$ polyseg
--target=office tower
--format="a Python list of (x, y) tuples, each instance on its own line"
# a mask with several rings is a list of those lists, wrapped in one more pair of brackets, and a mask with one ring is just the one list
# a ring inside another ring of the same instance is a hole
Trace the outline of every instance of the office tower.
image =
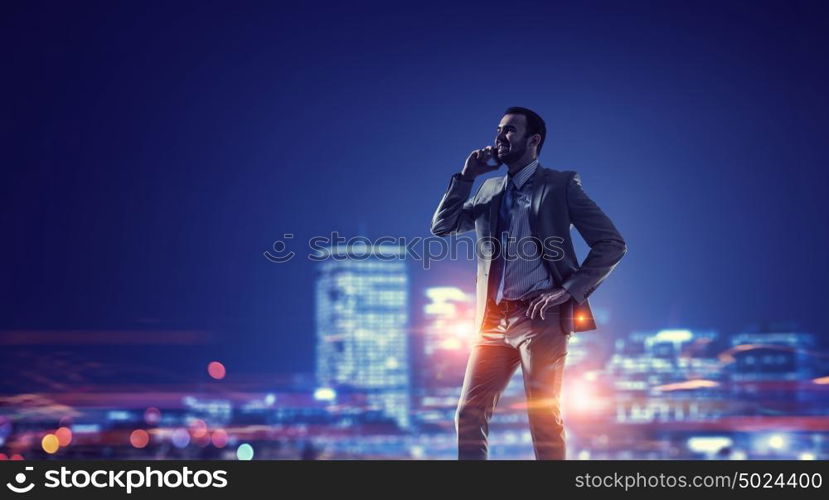
[(380, 408), (402, 428), (409, 426), (410, 388), (408, 345), (408, 278), (405, 258), (405, 248), (391, 245), (361, 246), (334, 246), (325, 250), (324, 259), (319, 264), (319, 273), (316, 285), (316, 327), (317, 331), (316, 368), (317, 383), (322, 387), (332, 389), (331, 394), (341, 391), (364, 393), (368, 405)]
[(635, 332), (627, 338), (617, 340), (615, 352), (607, 366), (606, 373), (615, 395), (616, 420), (620, 422), (691, 421), (714, 419), (721, 415), (724, 411), (721, 393), (721, 364), (712, 345), (717, 336), (715, 332), (696, 332), (688, 330), (662, 330), (657, 332)]
[(730, 388), (734, 398), (742, 401), (744, 405), (742, 413), (747, 414), (775, 412), (786, 414), (798, 414), (809, 413), (813, 408), (809, 402), (814, 398), (812, 378), (815, 374), (815, 338), (812, 334), (797, 332), (774, 332), (772, 333), (743, 333), (733, 336), (731, 340), (731, 348), (721, 355), (728, 368)]

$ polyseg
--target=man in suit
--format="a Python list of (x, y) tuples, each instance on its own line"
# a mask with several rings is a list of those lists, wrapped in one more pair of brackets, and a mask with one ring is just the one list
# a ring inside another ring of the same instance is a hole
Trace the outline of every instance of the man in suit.
[[(476, 150), (469, 155), (461, 172), (454, 175), (432, 219), (431, 232), (438, 237), (476, 230), (478, 255), (476, 327), (479, 334), (470, 354), (456, 417), (459, 459), (487, 459), (488, 422), (501, 394), (518, 365), (522, 368), (531, 433), (537, 459), (562, 460), (566, 458), (565, 435), (559, 402), (568, 341), (572, 332), (596, 329), (587, 298), (610, 273), (626, 252), (626, 243), (611, 221), (585, 193), (577, 173), (543, 168), (537, 160), (546, 136), (546, 126), (540, 116), (527, 108), (514, 107), (507, 109), (497, 128), (495, 146)], [(572, 224), (591, 248), (588, 255), (579, 266), (570, 234)], [(506, 176), (487, 179), (472, 198), (468, 199), (476, 176), (499, 169), (501, 163), (509, 168)]]

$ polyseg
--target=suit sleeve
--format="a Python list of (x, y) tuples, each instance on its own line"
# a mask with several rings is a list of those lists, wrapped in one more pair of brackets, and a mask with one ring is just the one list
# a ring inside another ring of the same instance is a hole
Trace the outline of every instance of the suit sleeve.
[(474, 229), (474, 214), (475, 198), (467, 200), (471, 191), (474, 181), (461, 179), (459, 174), (454, 174), (451, 180), (447, 191), (442, 198), (433, 216), (431, 226), (431, 233), (436, 236), (445, 236), (467, 232)]
[(573, 172), (567, 186), (567, 202), (571, 221), (590, 248), (590, 251), (578, 270), (565, 281), (562, 285), (577, 303), (582, 304), (589, 296), (612, 271), (627, 251), (626, 243), (612, 222), (584, 191), (578, 173)]

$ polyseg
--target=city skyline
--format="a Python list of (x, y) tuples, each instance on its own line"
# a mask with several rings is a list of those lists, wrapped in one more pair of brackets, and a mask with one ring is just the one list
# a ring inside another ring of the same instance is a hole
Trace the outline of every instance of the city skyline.
[[(473, 340), (470, 290), (453, 287), (433, 287), (413, 291), (426, 299), (406, 330), (406, 354), (370, 347), (353, 359), (335, 358), (314, 377), (300, 377), (273, 385), (266, 381), (240, 380), (209, 367), (212, 389), (149, 390), (134, 396), (105, 392), (40, 394), (41, 402), (18, 398), (14, 404), (31, 415), (15, 422), (0, 414), (0, 448), (4, 456), (47, 457), (92, 457), (103, 446), (124, 457), (243, 458), (391, 458), (452, 459), (454, 452), (453, 417), (468, 345)], [(750, 458), (820, 459), (829, 456), (829, 388), (827, 354), (816, 349), (814, 334), (799, 332), (743, 332), (723, 335), (712, 330), (666, 329), (655, 331), (635, 331), (620, 335), (610, 347), (596, 336), (579, 335), (572, 339), (564, 395), (565, 420), (574, 446), (571, 459)], [(323, 313), (319, 341), (328, 344), (329, 326), (357, 319), (346, 311), (369, 313), (392, 298), (385, 286), (406, 277), (400, 267), (379, 269), (374, 261), (320, 263), (318, 310)], [(494, 415), (492, 425), (493, 459), (523, 459), (532, 458), (520, 371), (508, 387)], [(412, 386), (375, 385), (367, 371), (367, 385), (352, 375), (343, 379), (347, 391), (331, 391), (327, 373), (338, 373), (338, 366), (349, 372), (373, 359), (393, 354), (411, 360)], [(65, 445), (50, 453), (31, 449), (21, 456), (21, 443), (50, 429), (34, 430), (50, 420), (61, 426), (52, 435), (69, 436)], [(358, 348), (371, 324), (358, 322), (335, 335)], [(402, 418), (383, 393), (400, 395), (401, 388), (412, 401), (400, 406), (412, 419)], [(332, 307), (339, 319), (331, 323), (326, 317)], [(35, 403), (51, 411), (37, 416)]]
[[(276, 265), (261, 255), (288, 232), (295, 251), (305, 250), (310, 237), (338, 231), (347, 236), (428, 236), (428, 222), (451, 174), (459, 170), (470, 151), (491, 143), (501, 111), (516, 104), (538, 110), (550, 130), (540, 160), (544, 167), (579, 171), (586, 192), (613, 216), (631, 251), (594, 297), (622, 331), (685, 326), (736, 331), (756, 322), (797, 321), (801, 328), (827, 336), (823, 282), (829, 273), (822, 251), (829, 243), (822, 215), (829, 193), (823, 178), (827, 74), (817, 63), (826, 35), (806, 5), (770, 3), (689, 6), (553, 3), (531, 4), (511, 22), (501, 23), (484, 2), (476, 9), (440, 4), (440, 18), (422, 17), (426, 4), (390, 7), (375, 4), (357, 17), (346, 7), (258, 5), (236, 11), (230, 23), (220, 2), (194, 9), (184, 6), (101, 4), (95, 9), (19, 4), (4, 20), (3, 41), (16, 49), (10, 60), (9, 94), (15, 96), (3, 125), (8, 144), (3, 161), (12, 170), (5, 187), (2, 224), (9, 237), (1, 249), (4, 278), (0, 287), (0, 330), (153, 330), (188, 329), (213, 332), (228, 363), (251, 373), (308, 369), (314, 358), (313, 307), (315, 266), (305, 260)], [(505, 87), (501, 78), (470, 80), (484, 61), (503, 59), (529, 74)], [(456, 274), (455, 286), (473, 282), (473, 263), (458, 266), (434, 265), (429, 275)], [(501, 39), (524, 40), (524, 52), (494, 42), (493, 32)], [(174, 371), (181, 360), (159, 353), (157, 362)], [(482, 29), (472, 33), (456, 29), (471, 22)], [(411, 277), (416, 284), (432, 278), (418, 272)], [(295, 349), (283, 351), (284, 338), (290, 338)]]
[[(544, 168), (577, 172), (586, 193), (611, 217), (626, 243), (626, 256), (589, 299), (599, 330), (571, 335), (563, 403), (573, 459), (829, 458), (829, 319), (825, 313), (829, 275), (826, 183), (829, 72), (822, 56), (829, 47), (823, 4), (803, 0), (738, 2), (579, 2), (520, 0), (516, 3), (380, 2), (338, 4), (94, 2), (88, 6), (34, 1), (14, 3), (0, 19), (0, 40), (8, 53), (4, 83), (8, 104), (0, 117), (4, 173), (0, 219), (0, 458), (224, 458), (229, 459), (454, 458), (453, 416), (474, 329), (476, 262), (465, 258), (429, 261), (334, 259), (351, 252), (341, 248), (308, 258), (330, 234), (372, 242), (430, 238), (430, 220), (448, 184), (472, 151), (492, 144), (501, 115), (510, 106), (528, 107), (543, 117), (548, 131), (539, 161)], [(520, 371), (516, 371), (492, 420), (493, 458), (532, 458)], [(574, 228), (575, 252), (583, 260), (588, 249)], [(471, 192), (505, 170), (476, 177)], [(285, 250), (298, 258), (274, 259)]]

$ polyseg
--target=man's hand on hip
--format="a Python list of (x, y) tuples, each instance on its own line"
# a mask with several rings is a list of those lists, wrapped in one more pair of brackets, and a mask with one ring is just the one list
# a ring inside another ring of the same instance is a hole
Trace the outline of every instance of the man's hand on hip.
[(539, 316), (542, 320), (545, 319), (545, 313), (549, 311), (554, 307), (566, 302), (571, 298), (570, 294), (563, 288), (559, 288), (551, 291), (540, 294), (531, 301), (526, 313), (527, 316), (533, 319)]

